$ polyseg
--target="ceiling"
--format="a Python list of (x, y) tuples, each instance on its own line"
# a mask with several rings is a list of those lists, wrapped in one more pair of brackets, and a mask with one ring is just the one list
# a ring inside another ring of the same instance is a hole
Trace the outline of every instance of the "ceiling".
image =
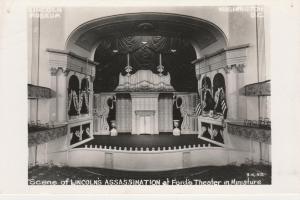
[(159, 63), (159, 54), (162, 54), (162, 63), (166, 71), (170, 73), (171, 77), (171, 83), (176, 91), (180, 91), (193, 92), (197, 91), (197, 82), (194, 67), (190, 62), (196, 59), (196, 53), (192, 43), (197, 45), (197, 49), (202, 49), (217, 41), (221, 38), (225, 40), (221, 30), (210, 22), (196, 18), (174, 14), (160, 13), (134, 13), (107, 17), (90, 21), (80, 26), (71, 34), (69, 41), (92, 53), (95, 49), (94, 60), (99, 63), (96, 70), (96, 78), (94, 84), (94, 88), (95, 92), (104, 92), (113, 91), (118, 83), (118, 78), (120, 73), (124, 73), (124, 68), (127, 64), (126, 54), (130, 54), (130, 64), (133, 68), (133, 74), (136, 70), (143, 69), (149, 69), (156, 73), (158, 72), (156, 68)]
[(94, 28), (87, 31), (78, 38), (75, 43), (82, 48), (86, 50), (91, 51), (95, 44), (100, 40), (104, 38), (111, 37), (121, 37), (125, 35), (153, 35), (169, 37), (174, 37), (187, 38), (196, 42), (201, 50), (202, 49), (217, 41), (217, 37), (213, 34), (207, 29), (203, 27), (194, 25), (190, 25), (179, 21), (157, 20), (134, 20), (132, 21), (127, 21), (115, 22)]

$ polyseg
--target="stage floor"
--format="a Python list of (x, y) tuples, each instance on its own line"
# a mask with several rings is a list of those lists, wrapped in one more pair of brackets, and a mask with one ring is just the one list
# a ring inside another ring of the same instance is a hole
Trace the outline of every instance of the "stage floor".
[[(144, 148), (154, 148), (157, 150), (158, 147), (162, 148), (165, 147), (167, 148), (170, 147), (174, 150), (174, 146), (178, 148), (180, 145), (182, 149), (184, 145), (188, 146), (189, 145), (193, 146), (194, 145), (208, 146), (209, 142), (205, 141), (196, 137), (199, 135), (194, 134), (175, 136), (172, 135), (172, 133), (161, 133), (158, 135), (131, 135), (131, 133), (119, 133), (119, 136), (108, 136), (94, 135), (94, 139), (88, 142), (81, 145), (77, 146), (77, 148), (82, 148), (86, 145), (91, 146), (89, 145), (95, 146), (95, 145), (99, 146), (100, 145), (105, 146), (103, 145), (114, 147), (120, 147), (125, 148), (123, 147), (131, 148), (129, 147), (135, 148), (135, 147), (139, 148), (143, 147)], [(210, 146), (215, 146), (213, 147), (219, 146), (210, 142)]]

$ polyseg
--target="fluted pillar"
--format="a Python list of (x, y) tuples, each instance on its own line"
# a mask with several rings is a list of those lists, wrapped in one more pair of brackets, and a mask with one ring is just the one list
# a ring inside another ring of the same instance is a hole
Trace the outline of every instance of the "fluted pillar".
[[(57, 98), (55, 95), (55, 98), (51, 98), (50, 101), (50, 111), (49, 115), (50, 123), (52, 124), (56, 122), (57, 120), (57, 111), (56, 106), (57, 108)], [(57, 70), (54, 68), (52, 68), (51, 71), (51, 90), (56, 92), (57, 88), (56, 89), (57, 85)]]
[(238, 75), (235, 68), (232, 67), (231, 69), (229, 66), (229, 70), (227, 72), (227, 86), (226, 91), (227, 89), (226, 96), (228, 109), (227, 118), (230, 119), (237, 119), (238, 117), (238, 94), (237, 81)]
[(62, 68), (58, 68), (56, 76), (56, 84), (57, 106), (57, 122), (60, 123), (65, 123), (67, 120), (67, 82), (66, 78), (65, 73)]
[(239, 118), (238, 114), (239, 96), (239, 82), (238, 84), (239, 73), (243, 73), (245, 65), (243, 64), (234, 64), (236, 65), (227, 66), (225, 69), (227, 76), (227, 86), (226, 91), (227, 89), (226, 95), (228, 111), (227, 116), (228, 119), (237, 119)]

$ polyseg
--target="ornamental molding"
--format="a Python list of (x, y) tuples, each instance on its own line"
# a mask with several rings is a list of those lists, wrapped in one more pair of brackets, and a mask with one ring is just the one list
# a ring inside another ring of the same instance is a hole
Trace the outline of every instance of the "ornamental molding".
[(192, 62), (192, 64), (195, 64), (196, 71), (196, 75), (197, 77), (201, 77), (201, 75), (207, 73), (211, 71), (216, 71), (222, 69), (224, 69), (226, 73), (229, 73), (232, 69), (236, 69), (237, 74), (238, 73), (243, 73), (246, 66), (247, 56), (247, 48), (249, 47), (249, 44), (244, 45), (232, 47), (231, 47), (219, 50), (211, 54), (203, 56), (203, 57)]
[[(237, 74), (238, 73), (242, 73), (244, 72), (245, 64), (234, 64), (232, 65), (228, 65), (223, 68), (225, 72), (226, 73), (230, 73), (230, 71), (233, 71), (231, 70), (236, 69)], [(219, 70), (218, 68), (217, 72)]]
[(82, 57), (72, 52), (60, 50), (50, 49), (46, 49), (49, 54), (49, 65), (50, 71), (52, 76), (56, 76), (60, 68), (64, 74), (65, 73), (66, 77), (70, 71), (78, 72), (79, 73), (90, 76), (91, 76), (93, 80), (95, 78), (96, 70), (96, 66), (98, 63), (84, 57)]
[(175, 91), (172, 85), (171, 84), (171, 78), (169, 73), (166, 74), (168, 75), (161, 75), (153, 73), (151, 70), (138, 70), (136, 73), (128, 76), (127, 74), (123, 76), (120, 72), (119, 79), (119, 84), (115, 90), (116, 91), (167, 91), (171, 92)]
[(59, 71), (60, 69), (64, 75), (67, 76), (68, 76), (68, 75), (71, 70), (67, 68), (59, 67), (52, 67), (50, 68), (51, 76), (57, 76), (57, 75)]

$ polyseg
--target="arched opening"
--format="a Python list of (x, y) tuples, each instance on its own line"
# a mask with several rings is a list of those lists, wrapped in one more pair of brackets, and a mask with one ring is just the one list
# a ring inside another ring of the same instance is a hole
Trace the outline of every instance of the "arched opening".
[[(72, 31), (65, 48), (81, 56), (87, 57), (99, 63), (96, 67), (96, 76), (93, 83), (93, 92), (104, 96), (117, 95), (117, 102), (110, 99), (101, 102), (101, 106), (109, 107), (108, 115), (104, 122), (100, 121), (99, 124), (109, 124), (111, 130), (111, 120), (116, 120), (120, 132), (130, 131), (135, 134), (146, 128), (147, 133), (155, 134), (161, 130), (172, 131), (171, 119), (179, 120), (180, 128), (182, 121), (185, 126), (181, 130), (185, 133), (197, 133), (197, 126), (192, 117), (194, 113), (198, 81), (197, 82), (195, 67), (192, 61), (212, 51), (216, 51), (227, 46), (227, 40), (220, 28), (209, 21), (193, 17), (167, 13), (131, 13), (96, 19), (85, 23)], [(207, 77), (203, 79), (201, 87), (206, 86), (200, 92), (202, 100), (206, 100), (206, 107), (202, 110), (206, 112), (214, 110), (214, 88), (211, 80)], [(157, 115), (161, 116), (170, 116), (168, 128), (159, 124)], [(172, 94), (177, 92), (182, 96), (173, 103)], [(163, 99), (156, 98), (162, 93), (169, 94)], [(122, 93), (128, 93), (131, 98), (123, 98)], [(134, 90), (134, 85), (144, 85)], [(168, 109), (158, 109), (156, 104)], [(137, 93), (142, 93), (146, 96), (139, 97)], [(108, 131), (103, 127), (103, 132)], [(168, 102), (169, 107), (164, 105)], [(181, 107), (182, 101), (185, 105)]]
[(217, 73), (214, 77), (213, 82), (213, 90), (215, 105), (214, 109), (216, 113), (223, 113), (224, 109), (222, 105), (225, 102), (226, 98), (225, 92), (226, 92), (225, 80), (222, 74), (221, 73)]
[[(171, 82), (176, 91), (197, 92), (197, 81), (195, 74), (194, 66), (189, 63), (205, 53), (218, 50), (227, 46), (227, 40), (224, 33), (218, 26), (208, 21), (190, 16), (167, 13), (146, 12), (134, 13), (124, 14), (95, 19), (87, 22), (81, 25), (72, 32), (67, 41), (66, 45), (66, 49), (83, 56), (88, 57), (100, 63), (96, 69), (96, 76), (93, 89), (95, 93), (113, 91), (118, 83), (118, 76), (120, 73), (124, 74), (124, 68), (128, 64), (133, 67), (131, 74), (140, 69), (149, 69), (157, 73), (156, 67), (159, 65), (160, 55), (162, 59), (161, 63), (165, 68), (165, 72), (169, 72), (171, 76)], [(131, 61), (126, 60), (128, 55)]]
[(82, 101), (81, 104), (82, 104), (80, 112), (82, 114), (88, 114), (89, 112), (89, 84), (88, 79), (84, 78), (81, 82), (81, 93), (80, 93)]
[(213, 83), (213, 92), (214, 96), (215, 94), (219, 88), (223, 88), (224, 92), (226, 91), (225, 82), (224, 76), (220, 73), (218, 73), (214, 76)]
[(69, 96), (68, 103), (68, 115), (71, 116), (78, 115), (79, 113), (79, 102), (78, 104), (79, 96), (79, 80), (77, 76), (73, 75), (72, 75), (69, 80), (68, 89), (68, 98)]
[(212, 88), (211, 81), (209, 77), (205, 76), (202, 80), (202, 94), (201, 92), (202, 98), (202, 103), (203, 101), (205, 106), (204, 106), (203, 110), (206, 112), (210, 111), (214, 109), (214, 104), (215, 106), (214, 100), (212, 94)]

